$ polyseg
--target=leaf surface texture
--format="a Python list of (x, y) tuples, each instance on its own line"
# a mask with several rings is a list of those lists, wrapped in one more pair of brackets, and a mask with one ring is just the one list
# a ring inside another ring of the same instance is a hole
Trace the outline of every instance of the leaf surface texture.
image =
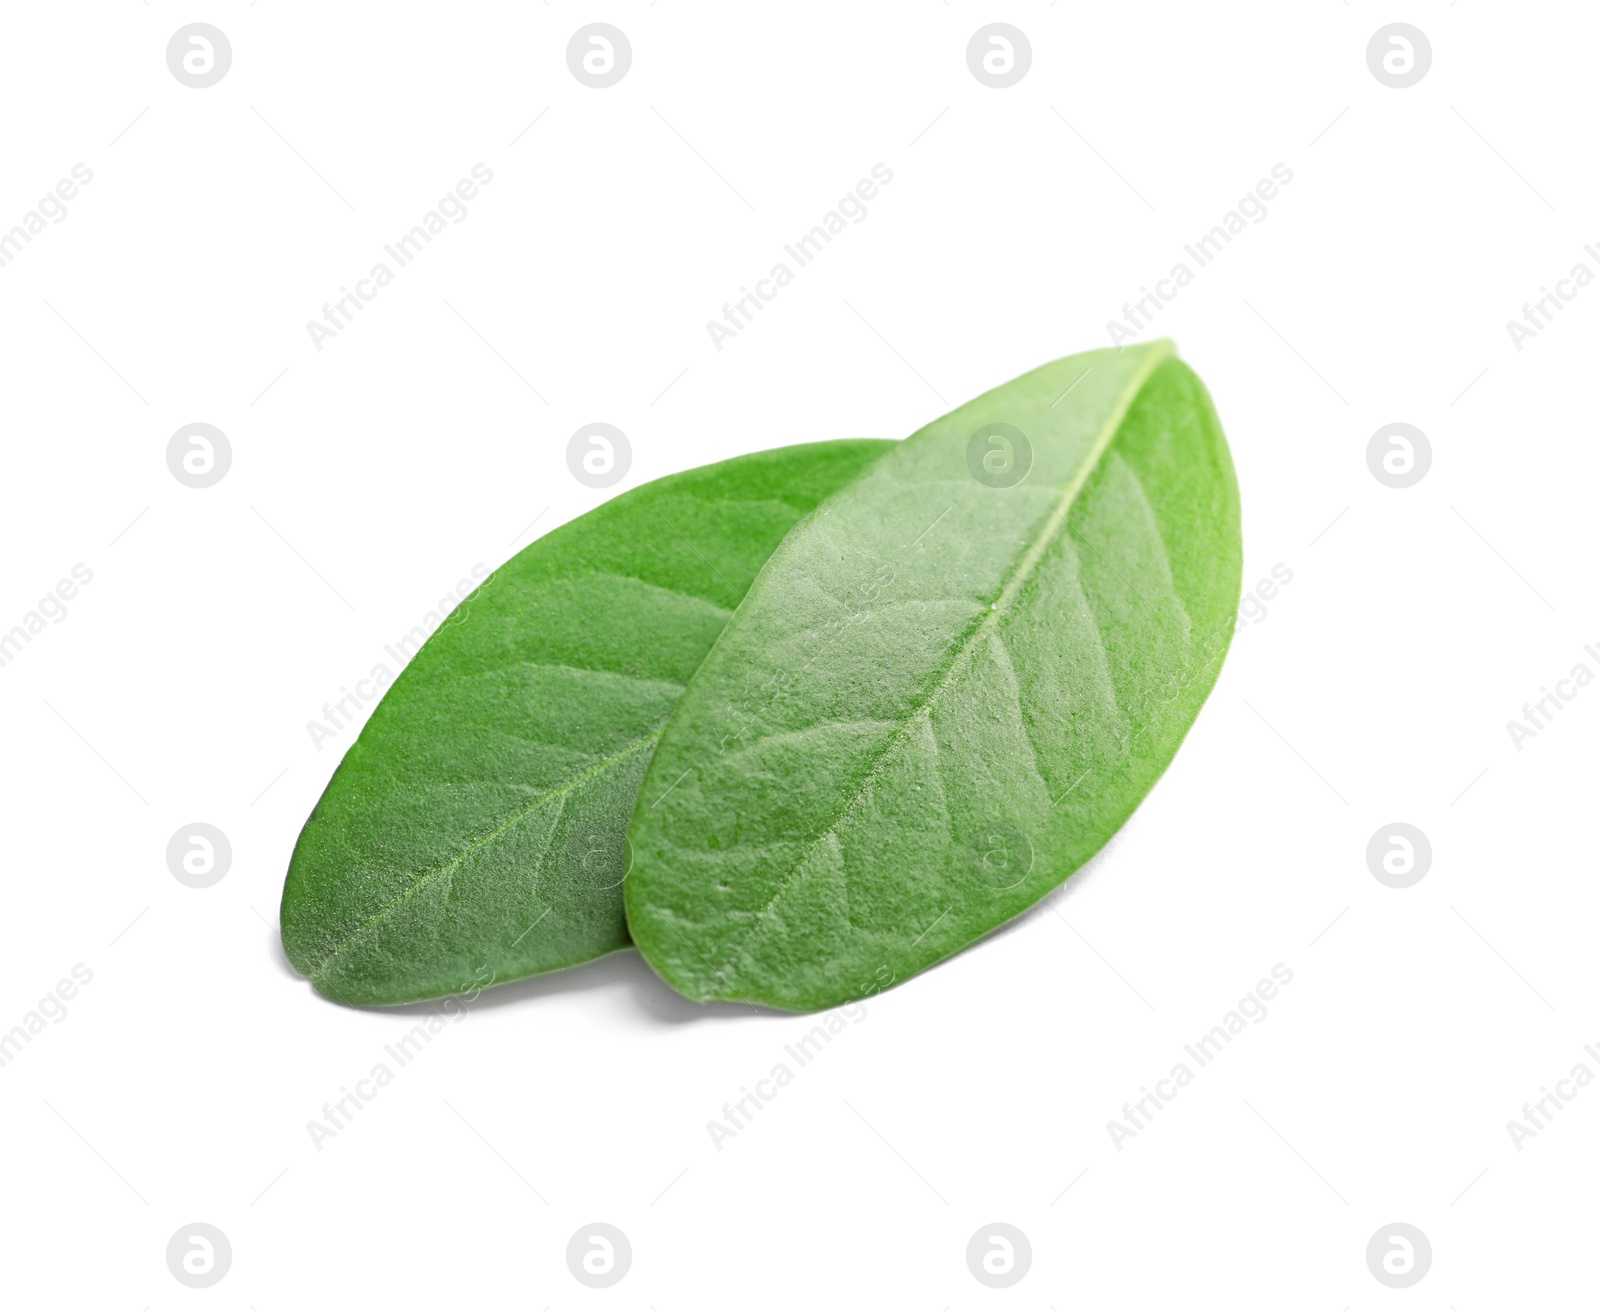
[[(800, 1012), (835, 1005), (903, 980), (970, 944), (1056, 888), (1119, 829), (1171, 760), (1217, 677), (1236, 618), (1241, 564), (1238, 492), (1228, 448), (1205, 388), (1166, 343), (1072, 356), (1035, 370), (964, 405), (908, 438), (794, 529), (772, 557), (680, 698), (649, 765), (630, 829), (634, 864), (625, 889), (632, 937), (651, 965), (688, 997), (742, 999)], [(1011, 487), (977, 476), (993, 424), (1023, 434), (1032, 453), (1026, 477)]]
[(280, 916), (288, 959), (327, 997), (356, 1004), (389, 1004), (445, 996), (581, 963), (629, 945), (621, 891), (627, 860), (625, 832), (641, 779), (668, 713), (769, 555), (796, 522), (894, 444), (871, 440), (803, 445), (747, 456), (648, 483), (549, 533), (498, 569), (424, 643), (386, 693), (346, 755), (301, 833), (286, 879)]

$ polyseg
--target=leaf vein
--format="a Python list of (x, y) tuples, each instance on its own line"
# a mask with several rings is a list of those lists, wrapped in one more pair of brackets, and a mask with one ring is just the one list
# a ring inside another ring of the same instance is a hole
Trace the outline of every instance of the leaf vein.
[(807, 863), (820, 844), (834, 837), (875, 789), (879, 780), (906, 746), (921, 721), (929, 720), (934, 706), (971, 662), (979, 641), (1004, 618), (1052, 544), (1066, 532), (1067, 520), (1078, 496), (1119, 432), (1133, 403), (1154, 372), (1171, 354), (1167, 352), (1152, 352), (1119, 397), (1079, 471), (1067, 483), (1041, 530), (1020, 556), (1003, 585), (996, 600), (955, 643), (953, 655), (920, 704), (891, 737), (842, 808), (825, 829), (811, 838), (745, 932), (732, 939), (724, 972), (731, 970), (734, 956), (748, 957), (748, 946), (779, 900), (803, 874)]
[(472, 841), (445, 860), (415, 876), (409, 885), (336, 945), (317, 965), (312, 974), (313, 979), (321, 978), (337, 959), (372, 927), (386, 920), (395, 909), (440, 876), (452, 877), (455, 871), (471, 853), (493, 841), (552, 801), (557, 801), (564, 809), (566, 797), (581, 785), (644, 747), (653, 746), (661, 734), (659, 730), (635, 740), (559, 786), (541, 793), (486, 834)]

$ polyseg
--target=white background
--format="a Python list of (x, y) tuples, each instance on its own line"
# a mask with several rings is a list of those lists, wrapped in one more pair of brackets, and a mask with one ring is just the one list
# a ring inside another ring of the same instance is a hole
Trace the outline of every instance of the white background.
[[(18, 622), (79, 561), (95, 578), (0, 674), (7, 857), (0, 937), (0, 1032), (19, 1022), (76, 962), (94, 979), (0, 1074), (5, 1140), (0, 1283), (8, 1306), (110, 1308), (910, 1308), (1501, 1308), (1589, 1300), (1600, 1089), (1587, 1088), (1518, 1152), (1506, 1125), (1600, 1041), (1592, 805), (1595, 687), (1517, 751), (1505, 726), (1600, 640), (1592, 593), (1596, 289), (1518, 351), (1504, 326), (1600, 239), (1593, 147), (1595, 11), (1575, 3), (943, 4), (175, 4), (7, 5), (0, 49), (1, 231), (83, 162), (94, 179), (0, 274), (5, 418), (0, 631)], [(631, 954), (485, 995), (319, 1152), (305, 1127), (418, 1019), (322, 1002), (281, 958), (275, 909), (294, 836), (355, 730), (316, 751), (305, 727), (466, 575), (609, 496), (576, 483), (563, 453), (581, 424), (618, 424), (635, 453), (621, 490), (671, 471), (778, 444), (855, 435), (898, 436), (1045, 359), (1107, 343), (1107, 324), (1280, 162), (1294, 181), (1159, 317), (1216, 396), (1243, 489), (1247, 588), (1282, 564), (1294, 577), (1238, 635), (1217, 689), (1172, 768), (1102, 858), (1008, 931), (876, 1000), (737, 1137), (714, 1149), (705, 1125), (813, 1022), (678, 999)], [(880, 161), (895, 180), (746, 330), (718, 352), (704, 326)], [(480, 161), (495, 180), (340, 336), (316, 350), (305, 326)], [(1294, 981), (1148, 1128), (1115, 1149), (1106, 1126), (1280, 961)], [(626, 1231), (634, 1260), (620, 1285), (594, 1292), (567, 1272), (568, 1237), (596, 1219)], [(184, 1289), (166, 1269), (168, 1237), (198, 1220), (229, 1236), (233, 1267), (210, 1291)], [(1020, 1227), (1034, 1254), (1021, 1284), (991, 1292), (967, 1272), (968, 1237), (995, 1220)], [(167, 39), (192, 20), (225, 30), (234, 60), (218, 85), (191, 90), (167, 71)], [(622, 28), (634, 59), (619, 85), (591, 90), (567, 71), (567, 39), (592, 20)], [(1021, 27), (1034, 57), (1020, 84), (994, 91), (968, 73), (967, 39), (993, 20)], [(1396, 1220), (1420, 1227), (1434, 1250), (1425, 1280), (1395, 1292), (1368, 1273), (1368, 1238)], [(1368, 72), (1367, 40), (1393, 20), (1425, 30), (1434, 62), (1420, 84), (1395, 91)], [(167, 472), (169, 437), (193, 421), (221, 427), (234, 456), (223, 482), (194, 491)], [(1381, 886), (1365, 860), (1373, 832), (1398, 819), (1428, 834), (1433, 865), (1412, 889)], [(1392, 421), (1420, 426), (1433, 447), (1426, 478), (1395, 491), (1368, 472), (1367, 440)], [(198, 819), (232, 840), (227, 878), (195, 891), (167, 872), (168, 837)]]

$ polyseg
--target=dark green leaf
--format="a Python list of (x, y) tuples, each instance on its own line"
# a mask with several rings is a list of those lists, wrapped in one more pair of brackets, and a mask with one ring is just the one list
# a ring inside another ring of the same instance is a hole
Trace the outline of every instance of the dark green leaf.
[(748, 456), (648, 483), (553, 531), (500, 568), (425, 643), (385, 696), (339, 767), (301, 834), (286, 878), (281, 915), (284, 949), (324, 995), (347, 1003), (388, 1004), (443, 996), (577, 964), (628, 945), (622, 902), (626, 824), (659, 730), (685, 685), (772, 550), (799, 518), (893, 445), (873, 440), (796, 446)]
[(799, 1011), (834, 1005), (904, 979), (957, 951), (1031, 905), (1091, 857), (1128, 817), (1170, 761), (1217, 676), (1235, 621), (1241, 570), (1238, 495), (1229, 451), (1204, 388), (1165, 343), (1071, 357), (1040, 368), (965, 405), (913, 435), (793, 530), (773, 556), (678, 703), (649, 767), (630, 829), (635, 864), (625, 887), (630, 931), (651, 966), (691, 999), (736, 998)]

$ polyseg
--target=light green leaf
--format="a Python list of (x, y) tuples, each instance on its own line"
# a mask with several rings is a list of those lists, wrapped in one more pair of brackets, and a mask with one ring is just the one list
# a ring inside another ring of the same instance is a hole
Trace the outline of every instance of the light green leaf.
[(1235, 623), (1241, 564), (1238, 496), (1230, 454), (1205, 389), (1164, 343), (1064, 358), (980, 397), (916, 433), (796, 527), (769, 561), (678, 703), (648, 769), (630, 828), (635, 863), (625, 888), (630, 931), (649, 963), (687, 997), (741, 999), (796, 1011), (828, 1007), (906, 979), (976, 940), (1037, 901), (1092, 856), (1125, 821), (1173, 757), (1217, 676)]
[(446, 996), (576, 964), (628, 946), (622, 902), (626, 824), (660, 728), (688, 680), (768, 556), (798, 519), (894, 444), (873, 440), (802, 445), (743, 457), (648, 483), (551, 532), (501, 567), (428, 639), (383, 698), (336, 772), (300, 836), (286, 879), (281, 914), (283, 944), (291, 962), (330, 999), (383, 1005)]

